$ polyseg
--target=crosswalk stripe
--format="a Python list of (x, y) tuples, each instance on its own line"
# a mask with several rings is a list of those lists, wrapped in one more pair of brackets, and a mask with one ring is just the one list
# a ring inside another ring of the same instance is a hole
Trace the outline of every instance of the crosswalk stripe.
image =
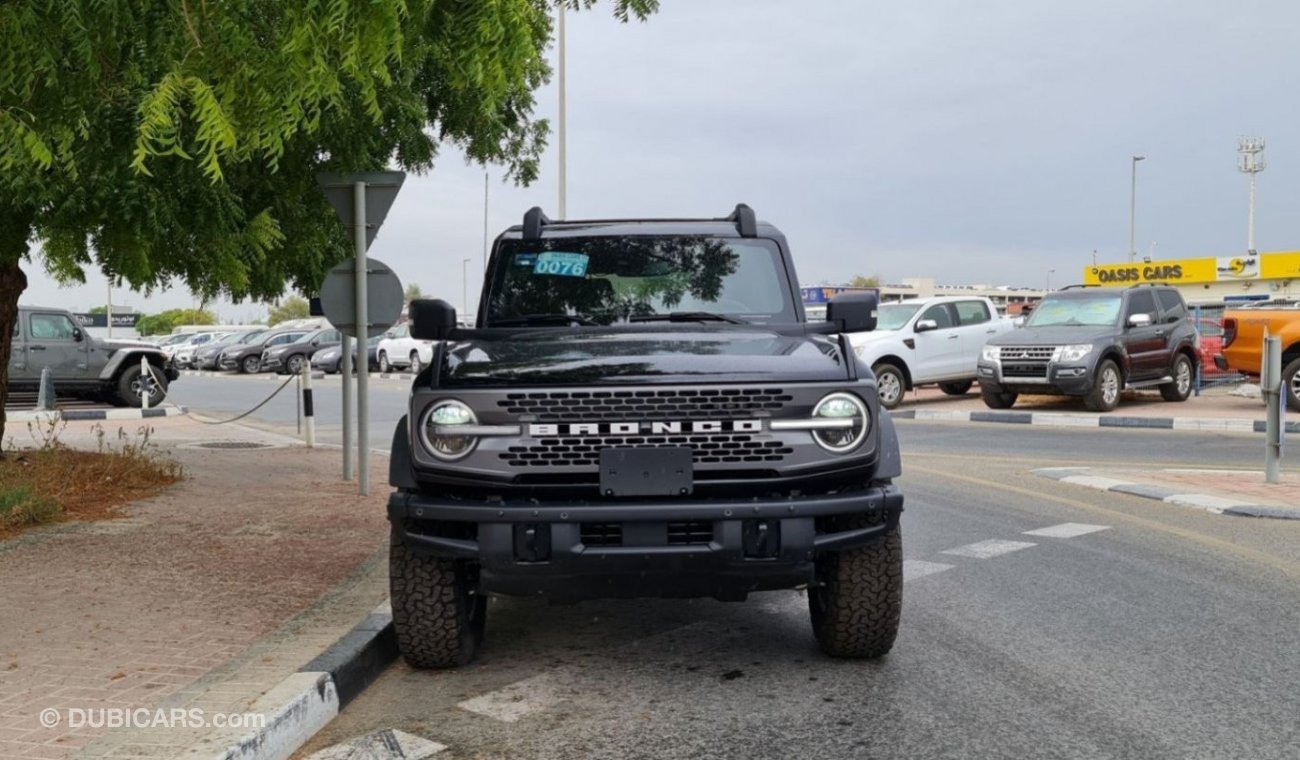
[(905, 560), (903, 563), (903, 576), (905, 582), (942, 572), (953, 568), (955, 565), (919, 560)]
[(1075, 523), (1064, 523), (1062, 524), (1023, 532), (1023, 535), (1027, 535), (1052, 538), (1071, 538), (1087, 534), (1110, 529), (1110, 526), (1095, 525)]
[(1019, 550), (1035, 546), (1033, 543), (992, 539), (958, 547), (940, 552), (944, 554), (980, 559), (991, 558)]

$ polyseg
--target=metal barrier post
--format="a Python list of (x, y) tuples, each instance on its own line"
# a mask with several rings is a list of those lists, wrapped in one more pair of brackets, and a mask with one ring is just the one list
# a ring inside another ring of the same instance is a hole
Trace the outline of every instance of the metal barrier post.
[(1267, 483), (1279, 483), (1279, 462), (1281, 455), (1282, 428), (1281, 405), (1282, 399), (1281, 344), (1279, 336), (1266, 336), (1264, 344), (1261, 383), (1267, 404), (1265, 473)]
[[(1194, 395), (1200, 397), (1202, 389), (1204, 357), (1199, 355), (1195, 370), (1195, 376)], [(1202, 307), (1198, 305), (1194, 307), (1195, 328), (1198, 339), (1198, 353), (1204, 350), (1202, 344)]]
[(141, 371), (140, 380), (141, 408), (146, 410), (149, 409), (150, 398), (152, 394), (153, 380), (147, 357), (141, 355)]
[(314, 448), (315, 442), (314, 408), (311, 370), (309, 362), (304, 362), (302, 370), (302, 402), (305, 430), (306, 444), (308, 448)]

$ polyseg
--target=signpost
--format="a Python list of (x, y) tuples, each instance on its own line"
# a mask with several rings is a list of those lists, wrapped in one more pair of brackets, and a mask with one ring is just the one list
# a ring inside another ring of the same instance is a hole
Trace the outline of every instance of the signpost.
[[(321, 174), (317, 179), (328, 200), (352, 235), (355, 254), (353, 261), (342, 266), (352, 271), (352, 319), (336, 314), (349, 328), (333, 320), (330, 305), (326, 303), (326, 285), (334, 292), (343, 289), (337, 267), (322, 285), (321, 297), (327, 318), (344, 333), (341, 345), (341, 371), (343, 386), (342, 413), (343, 421), (344, 479), (351, 479), (351, 410), (352, 334), (358, 338), (357, 358), (361, 363), (356, 372), (357, 392), (357, 471), (359, 494), (369, 494), (369, 467), (368, 368), (365, 350), (366, 337), (383, 333), (400, 313), (403, 297), (400, 283), (390, 269), (380, 264), (386, 274), (379, 274), (383, 290), (375, 300), (375, 311), (371, 307), (371, 289), (368, 283), (369, 267), (378, 263), (367, 259), (366, 253), (404, 181), (405, 173), (397, 170), (343, 174)], [(383, 322), (382, 317), (391, 308), (396, 308), (390, 321)], [(392, 284), (396, 282), (396, 298), (389, 302)]]

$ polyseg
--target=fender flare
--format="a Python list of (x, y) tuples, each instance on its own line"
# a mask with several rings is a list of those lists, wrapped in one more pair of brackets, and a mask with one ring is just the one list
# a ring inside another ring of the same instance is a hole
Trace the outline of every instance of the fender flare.
[(410, 447), (410, 437), (408, 431), (408, 417), (403, 415), (395, 427), (390, 452), (389, 482), (392, 486), (399, 489), (418, 490), (418, 485), (413, 474), (412, 461)]
[(881, 408), (879, 422), (880, 435), (878, 447), (878, 459), (874, 479), (890, 479), (900, 477), (902, 473), (900, 448), (898, 438), (892, 417), (887, 410)]

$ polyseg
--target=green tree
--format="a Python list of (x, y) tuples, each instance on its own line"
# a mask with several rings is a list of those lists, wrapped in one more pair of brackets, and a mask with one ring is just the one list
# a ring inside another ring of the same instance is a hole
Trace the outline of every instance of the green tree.
[(86, 313), (94, 315), (104, 314), (108, 314), (108, 307), (103, 305), (95, 306), (89, 309)]
[(297, 319), (307, 319), (310, 315), (310, 306), (308, 301), (300, 297), (294, 296), (282, 300), (279, 304), (271, 309), (267, 318), (267, 325), (272, 326), (285, 321)]
[(217, 321), (215, 315), (208, 311), (196, 309), (171, 309), (152, 315), (146, 315), (138, 318), (135, 329), (141, 336), (170, 334), (177, 326), (186, 325), (216, 325)]
[(868, 276), (857, 274), (850, 280), (849, 285), (853, 287), (868, 288), (878, 288), (881, 284), (881, 275), (875, 274)]
[(410, 283), (405, 287), (404, 296), (405, 300), (408, 304), (412, 301), (423, 297), (423, 292), (420, 286), (415, 283)]
[[(89, 267), (145, 293), (180, 280), (200, 298), (275, 299), (288, 287), (312, 291), (328, 268), (349, 255), (346, 236), (314, 184), (316, 173), (396, 166), (415, 171), (430, 169), (441, 144), (457, 144), (471, 160), (502, 165), (517, 182), (535, 179), (549, 125), (533, 116), (535, 90), (550, 78), (544, 55), (552, 37), (552, 0), (220, 0), (9, 0), (0, 4), (0, 403), (6, 395), (11, 328), (26, 280), (22, 264), (35, 258), (60, 281), (83, 282)], [(643, 19), (657, 8), (658, 0), (612, 0), (617, 17)], [(577, 10), (595, 0), (562, 0)]]

